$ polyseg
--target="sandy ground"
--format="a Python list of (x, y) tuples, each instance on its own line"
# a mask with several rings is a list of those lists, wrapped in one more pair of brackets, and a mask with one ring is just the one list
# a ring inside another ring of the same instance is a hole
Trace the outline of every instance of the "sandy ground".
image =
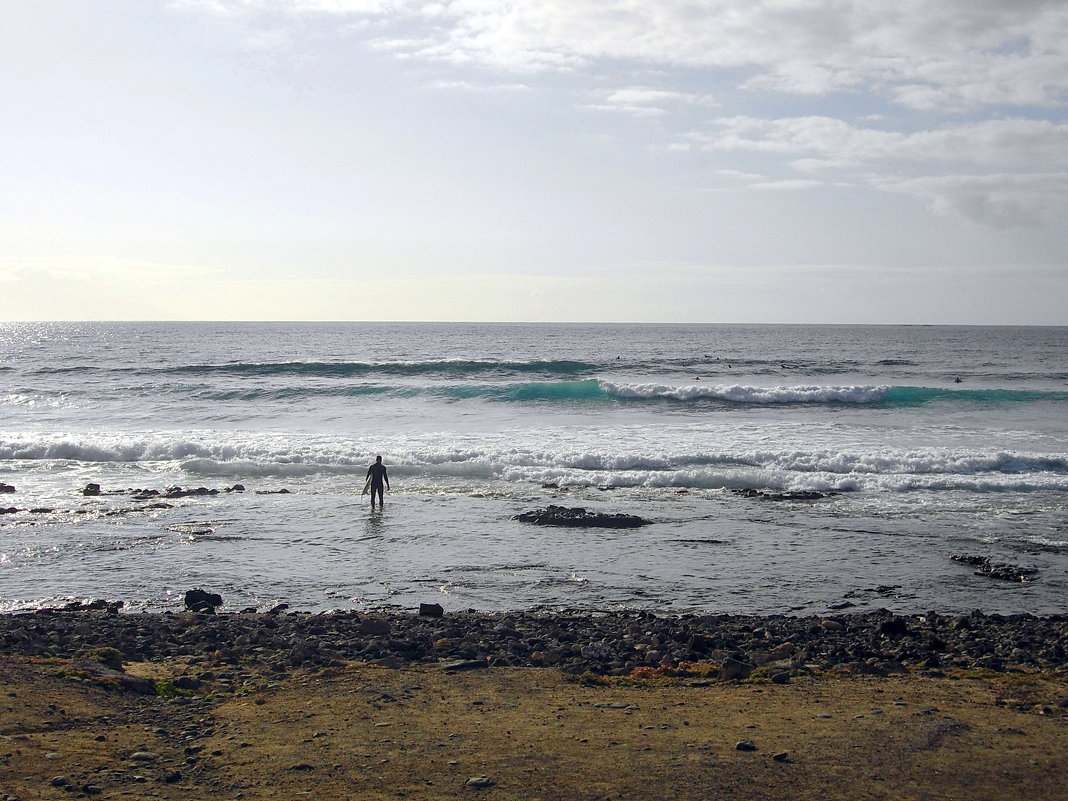
[[(968, 799), (1021, 799), (1055, 801), (1068, 798), (1068, 680), (1035, 674), (970, 673), (948, 678), (822, 676), (797, 678), (784, 685), (660, 679), (587, 684), (549, 669), (497, 668), (449, 673), (436, 666), (384, 667), (357, 665), (283, 677), (245, 675), (229, 683), (210, 680), (187, 695), (135, 695), (78, 675), (69, 661), (0, 656), (0, 798), (323, 799), (647, 799)], [(190, 673), (190, 666), (174, 662), (127, 664), (126, 672), (166, 680)], [(738, 743), (749, 740), (755, 750), (739, 750)]]

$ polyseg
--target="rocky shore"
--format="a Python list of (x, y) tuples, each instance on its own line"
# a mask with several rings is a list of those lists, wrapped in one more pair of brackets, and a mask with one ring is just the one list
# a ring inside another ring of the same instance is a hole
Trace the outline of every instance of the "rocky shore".
[(0, 653), (75, 658), (95, 649), (115, 648), (126, 661), (182, 660), (192, 664), (250, 666), (266, 673), (319, 668), (357, 662), (391, 665), (438, 664), (454, 670), (481, 667), (553, 667), (570, 674), (625, 675), (640, 669), (674, 668), (691, 662), (717, 666), (719, 679), (743, 679), (755, 674), (781, 684), (796, 676), (824, 671), (882, 676), (913, 671), (936, 677), (945, 670), (1041, 671), (1068, 677), (1068, 615), (1049, 616), (968, 614), (899, 616), (886, 611), (818, 617), (711, 615), (658, 616), (643, 612), (595, 613), (584, 612), (448, 613), (439, 617), (427, 614), (338, 612), (313, 614), (285, 611), (228, 613), (187, 612), (139, 614), (118, 612), (119, 604), (101, 604), (99, 609), (56, 610), (0, 615)]

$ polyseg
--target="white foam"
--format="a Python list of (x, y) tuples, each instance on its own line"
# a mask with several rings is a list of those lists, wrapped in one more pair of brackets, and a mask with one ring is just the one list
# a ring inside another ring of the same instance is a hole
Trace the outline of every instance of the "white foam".
[(677, 386), (656, 383), (632, 384), (601, 381), (600, 386), (604, 392), (618, 397), (651, 399), (666, 398), (684, 401), (703, 399), (723, 400), (735, 403), (769, 404), (808, 403), (840, 403), (863, 404), (881, 401), (889, 390), (889, 386), (790, 386), (766, 387), (742, 385), (699, 385)]

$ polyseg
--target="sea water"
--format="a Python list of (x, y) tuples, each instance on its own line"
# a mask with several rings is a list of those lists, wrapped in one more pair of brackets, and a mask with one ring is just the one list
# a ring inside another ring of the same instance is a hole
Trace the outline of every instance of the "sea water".
[[(882, 607), (903, 611), (1065, 612), (1068, 595), (1068, 328), (669, 325), (427, 324), (20, 323), (0, 325), (0, 480), (17, 490), (1, 496), (0, 535), (0, 612), (95, 598), (123, 600), (128, 610), (178, 609), (185, 590), (196, 586), (222, 594), (228, 610), (284, 603), (302, 610), (402, 608), (435, 601), (450, 609), (647, 609), (659, 612), (821, 613)], [(513, 517), (552, 504), (639, 515), (653, 522), (639, 529), (536, 528)], [(976, 576), (955, 554), (980, 556), (1039, 571), (1023, 584)], [(230, 488), (240, 483), (246, 490), (173, 499), (161, 508), (133, 498), (127, 489)], [(360, 492), (374, 456), (383, 455), (391, 485), (381, 511)], [(816, 500), (774, 498), (802, 490), (825, 494)], [(102, 485), (100, 497), (80, 494), (89, 482)]]

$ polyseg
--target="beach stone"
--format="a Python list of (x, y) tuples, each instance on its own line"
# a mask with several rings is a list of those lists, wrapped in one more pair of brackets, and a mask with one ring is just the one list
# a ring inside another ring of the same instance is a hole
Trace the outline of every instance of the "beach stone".
[(736, 745), (736, 750), (747, 752), (750, 752), (758, 750), (756, 744), (751, 740), (746, 739), (738, 742)]
[(485, 776), (469, 777), (465, 782), (465, 786), (479, 788), (486, 788), (494, 786), (497, 782)]
[(431, 604), (421, 603), (419, 607), (419, 615), (425, 617), (439, 618), (443, 616), (444, 610), (440, 604), (436, 603)]
[(68, 778), (64, 776), (55, 776), (50, 780), (50, 785), (54, 787), (64, 787), (69, 786), (70, 782)]
[(102, 491), (100, 485), (96, 483), (90, 483), (80, 492), (85, 496), (100, 496)]
[(367, 618), (360, 621), (357, 630), (362, 634), (381, 636), (390, 634), (391, 630), (391, 626), (388, 620), (381, 618)]

